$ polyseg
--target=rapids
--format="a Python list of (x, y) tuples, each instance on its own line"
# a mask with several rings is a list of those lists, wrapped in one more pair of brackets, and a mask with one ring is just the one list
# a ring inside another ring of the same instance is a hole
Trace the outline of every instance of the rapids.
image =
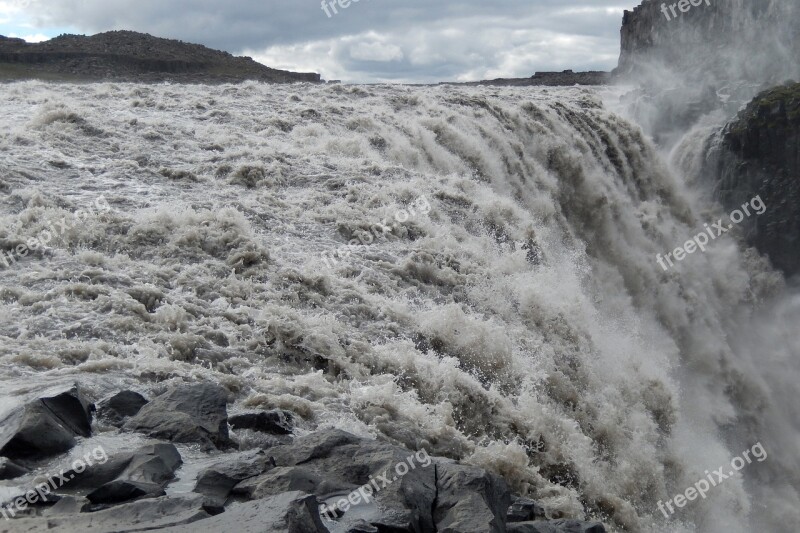
[[(674, 249), (723, 214), (694, 183), (687, 183), (636, 127), (608, 109), (602, 92), (589, 88), (495, 88), (245, 84), (234, 86), (103, 84), (67, 85), (27, 82), (0, 86), (0, 245), (7, 252), (103, 198), (112, 209), (95, 211), (0, 272), (0, 382), (8, 399), (62, 380), (80, 381), (97, 398), (123, 387), (155, 392), (178, 380), (213, 380), (235, 392), (238, 407), (282, 407), (301, 415), (301, 428), (336, 427), (477, 464), (505, 475), (514, 489), (540, 500), (553, 518), (591, 516), (625, 531), (706, 532), (779, 531), (800, 519), (800, 415), (797, 410), (800, 301), (784, 279), (730, 233), (665, 273), (655, 255)], [(759, 441), (770, 457), (750, 465), (666, 521), (657, 507)], [(357, 238), (374, 225), (394, 218), (391, 230), (373, 239)], [(430, 207), (401, 222), (397, 214), (423, 197)], [(331, 264), (322, 260), (352, 240), (351, 253)]]

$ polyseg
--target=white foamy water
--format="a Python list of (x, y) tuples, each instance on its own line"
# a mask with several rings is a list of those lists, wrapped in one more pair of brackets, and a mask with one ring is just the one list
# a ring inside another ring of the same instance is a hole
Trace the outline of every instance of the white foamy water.
[[(7, 398), (65, 380), (79, 381), (97, 398), (127, 386), (153, 395), (175, 381), (213, 380), (233, 390), (236, 407), (288, 408), (302, 416), (301, 430), (332, 426), (471, 462), (505, 474), (516, 491), (540, 500), (552, 516), (594, 517), (627, 531), (776, 532), (799, 520), (798, 344), (795, 333), (800, 304), (763, 260), (728, 235), (664, 273), (655, 260), (722, 215), (674, 175), (639, 130), (606, 109), (593, 89), (305, 86), (193, 86), (113, 84), (59, 85), (30, 82), (0, 86), (0, 243), (7, 251), (104, 196), (113, 211), (97, 212), (7, 269), (0, 265), (2, 386)], [(656, 507), (760, 440), (769, 455), (666, 520)], [(328, 268), (321, 257), (423, 196), (432, 206)]]

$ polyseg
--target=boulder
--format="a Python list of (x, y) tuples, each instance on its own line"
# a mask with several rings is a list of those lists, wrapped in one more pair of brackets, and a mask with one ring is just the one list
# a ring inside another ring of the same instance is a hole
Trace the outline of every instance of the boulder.
[(606, 533), (605, 527), (600, 522), (585, 522), (577, 520), (565, 519), (545, 521), (522, 522), (509, 524), (507, 528), (507, 533)]
[(91, 421), (93, 406), (76, 385), (68, 388), (55, 389), (34, 400), (10, 410), (0, 421), (0, 454), (10, 459), (19, 459), (36, 460), (52, 456), (70, 450), (76, 443), (76, 437), (91, 437)]
[[(54, 516), (49, 513), (46, 517), (0, 520), (0, 533), (51, 533), (55, 531), (90, 533), (123, 533), (156, 530), (166, 530), (171, 527), (192, 523), (210, 516), (202, 509), (203, 496), (195, 495), (171, 496), (136, 501), (109, 509), (91, 513), (69, 514)], [(206, 530), (200, 529), (192, 529), (193, 533)]]
[[(425, 460), (415, 460), (413, 452), (387, 443), (361, 438), (339, 430), (324, 430), (296, 438), (292, 445), (278, 446), (269, 450), (279, 467), (302, 467), (271, 471), (256, 479), (245, 482), (237, 488), (250, 487), (253, 495), (269, 493), (269, 481), (283, 484), (302, 483), (323, 499), (331, 516), (341, 517), (340, 524), (350, 526), (354, 516), (386, 531), (434, 531), (432, 510), (436, 496), (436, 470), (430, 457), (425, 454)], [(401, 464), (403, 473), (397, 475)]]
[(30, 472), (28, 469), (4, 457), (0, 457), (0, 480), (5, 480), (17, 478)]
[(93, 489), (86, 496), (89, 501), (96, 506), (112, 505), (144, 497), (163, 496), (166, 484), (174, 478), (176, 470), (182, 463), (180, 455), (173, 444), (155, 444), (145, 446), (133, 452), (117, 455), (104, 463), (90, 465), (82, 472), (71, 471), (66, 474), (69, 479), (60, 489), (67, 492)]
[(129, 417), (135, 416), (148, 401), (141, 394), (127, 390), (118, 393), (111, 397), (103, 400), (97, 404), (97, 417), (116, 427), (121, 427)]
[(433, 515), (436, 525), (436, 530), (441, 532), (478, 533), (496, 532), (504, 533), (506, 516), (511, 500), (509, 488), (503, 479), (476, 467), (451, 463), (438, 463), (436, 469), (436, 481), (437, 493)]
[(239, 453), (232, 457), (228, 457), (223, 461), (215, 464), (199, 473), (194, 491), (207, 497), (204, 506), (208, 512), (215, 514), (222, 512), (232, 490), (237, 484), (249, 478), (254, 478), (274, 467), (274, 460), (260, 451), (254, 452)]
[(315, 494), (318, 488), (325, 482), (324, 478), (310, 469), (299, 466), (292, 467), (278, 467), (258, 476), (243, 481), (234, 487), (232, 493), (252, 499), (259, 499), (294, 490)]
[(228, 393), (224, 388), (210, 384), (195, 384), (175, 387), (153, 399), (124, 424), (123, 428), (128, 431), (135, 431), (143, 433), (151, 437), (183, 443), (198, 443), (207, 450), (215, 448), (225, 449), (232, 445), (228, 431), (227, 401)]
[(297, 491), (292, 491), (260, 500), (230, 505), (224, 513), (189, 525), (166, 529), (164, 533), (224, 532), (233, 531), (237, 533), (329, 533), (328, 529), (321, 522), (318, 510), (318, 501), (314, 496)]
[(147, 497), (155, 497), (162, 496), (166, 494), (162, 486), (156, 483), (133, 481), (129, 479), (121, 479), (112, 481), (93, 491), (87, 495), (87, 499), (93, 504), (115, 504), (130, 501)]
[(511, 500), (511, 505), (507, 512), (506, 519), (507, 523), (533, 521), (547, 518), (543, 507), (535, 501), (517, 496), (512, 495)]
[(262, 411), (241, 413), (230, 417), (229, 422), (230, 426), (235, 429), (249, 429), (255, 431), (266, 433), (282, 435), (291, 434), (293, 429), (293, 416), (291, 412), (280, 410), (274, 410), (270, 411)]

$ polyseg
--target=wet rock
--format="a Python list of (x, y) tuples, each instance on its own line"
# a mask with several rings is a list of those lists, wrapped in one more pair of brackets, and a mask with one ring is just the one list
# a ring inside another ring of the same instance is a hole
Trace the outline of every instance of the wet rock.
[(153, 399), (123, 426), (124, 430), (141, 432), (151, 437), (184, 443), (198, 443), (206, 449), (218, 448), (223, 449), (232, 445), (228, 432), (227, 401), (227, 391), (221, 387), (210, 384), (195, 384), (176, 387)]
[[(325, 500), (326, 506), (334, 506), (331, 515), (344, 516), (340, 523), (350, 525), (350, 516), (354, 514), (382, 530), (393, 531), (434, 531), (434, 524), (431, 512), (436, 496), (435, 466), (427, 454), (414, 461), (414, 452), (382, 442), (360, 438), (339, 430), (326, 430), (296, 438), (291, 445), (274, 447), (269, 451), (279, 467), (302, 467), (302, 470), (294, 469), (276, 470), (276, 481), (283, 483), (307, 483), (315, 486), (314, 493)], [(266, 482), (270, 472), (264, 476), (253, 494), (270, 492)], [(402, 468), (404, 475), (399, 475), (396, 470), (401, 463), (407, 465)], [(503, 516), (508, 506), (503, 508)]]
[(154, 483), (133, 481), (129, 479), (111, 481), (87, 495), (87, 499), (94, 504), (116, 504), (146, 497), (155, 497), (162, 496), (166, 494), (163, 488), (160, 484)]
[(318, 501), (314, 496), (296, 491), (292, 491), (260, 500), (249, 502), (232, 504), (224, 513), (189, 525), (170, 529), (168, 533), (197, 533), (201, 531), (216, 532), (234, 531), (240, 533), (328, 533), (328, 529), (321, 522), (318, 510)]
[(13, 479), (29, 473), (28, 469), (4, 457), (0, 457), (0, 480), (4, 480)]
[(439, 463), (436, 467), (436, 484), (437, 490), (435, 506), (433, 513), (437, 531), (447, 531), (469, 533), (505, 532), (505, 522), (511, 499), (509, 489), (505, 481), (501, 478), (476, 467), (451, 463)]
[(282, 435), (291, 434), (293, 429), (293, 416), (291, 412), (280, 410), (274, 410), (270, 411), (250, 412), (235, 415), (230, 417), (229, 422), (230, 426), (235, 429), (249, 429), (255, 431), (266, 433)]
[(260, 451), (256, 452), (251, 451), (231, 457), (204, 470), (199, 473), (194, 491), (207, 497), (203, 508), (215, 515), (222, 511), (234, 487), (245, 479), (255, 478), (274, 467), (274, 459)]
[(544, 507), (532, 500), (512, 495), (511, 504), (507, 512), (507, 523), (532, 521), (544, 519), (546, 518)]
[(102, 401), (97, 404), (97, 416), (115, 427), (121, 427), (129, 417), (135, 416), (148, 401), (140, 394), (132, 391), (126, 390)]
[(84, 506), (90, 503), (87, 499), (79, 497), (67, 496), (61, 498), (52, 506), (43, 512), (43, 516), (51, 516), (70, 515), (79, 513), (83, 511)]
[(528, 522), (524, 522), (509, 524), (507, 528), (507, 533), (606, 533), (605, 527), (600, 522), (585, 522), (577, 520), (563, 519), (557, 520)]
[[(142, 447), (134, 452), (116, 456), (104, 463), (91, 465), (80, 473), (71, 470), (67, 475), (74, 477), (61, 488), (67, 491), (86, 489), (94, 489), (86, 496), (92, 504), (102, 506), (115, 504), (145, 497), (163, 496), (166, 484), (174, 478), (176, 470), (182, 463), (180, 455), (173, 444), (156, 444)], [(96, 510), (98, 506), (91, 509)]]
[(232, 492), (238, 495), (242, 495), (252, 499), (259, 499), (294, 490), (310, 493), (316, 493), (318, 488), (325, 482), (323, 477), (308, 469), (301, 466), (293, 467), (277, 467), (261, 475), (243, 481), (235, 486)]
[[(202, 496), (195, 495), (171, 496), (136, 501), (109, 509), (96, 512), (43, 517), (8, 520), (0, 520), (0, 533), (40, 533), (58, 531), (88, 533), (120, 533), (156, 530), (196, 522), (209, 516), (202, 508)], [(193, 533), (204, 530), (192, 529)]]
[(72, 448), (76, 443), (76, 436), (89, 437), (91, 433), (91, 415), (94, 407), (86, 398), (77, 386), (65, 389), (55, 389), (51, 393), (11, 410), (0, 422), (0, 455), (13, 459), (38, 459), (62, 453)]
[(742, 231), (747, 242), (769, 257), (773, 265), (789, 276), (800, 273), (800, 172), (800, 84), (790, 83), (761, 93), (746, 106), (735, 119), (707, 141), (708, 151), (704, 159), (706, 163), (700, 174), (702, 179), (711, 180), (715, 196), (729, 214), (737, 210), (742, 214), (736, 230)]

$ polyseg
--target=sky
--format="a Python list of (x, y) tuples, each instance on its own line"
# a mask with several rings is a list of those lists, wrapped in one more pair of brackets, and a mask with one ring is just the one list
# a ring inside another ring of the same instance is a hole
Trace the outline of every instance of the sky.
[(90, 34), (122, 28), (201, 44), (237, 55), (247, 55), (271, 67), (304, 72), (319, 72), (327, 80), (337, 79), (347, 82), (412, 82), (469, 81), (502, 77), (529, 77), (537, 71), (586, 70), (612, 70), (616, 65), (620, 51), (619, 34), (623, 12), (640, 3), (636, 0), (324, 0), (175, 0), (0, 0), (0, 34), (38, 42), (63, 33)]

